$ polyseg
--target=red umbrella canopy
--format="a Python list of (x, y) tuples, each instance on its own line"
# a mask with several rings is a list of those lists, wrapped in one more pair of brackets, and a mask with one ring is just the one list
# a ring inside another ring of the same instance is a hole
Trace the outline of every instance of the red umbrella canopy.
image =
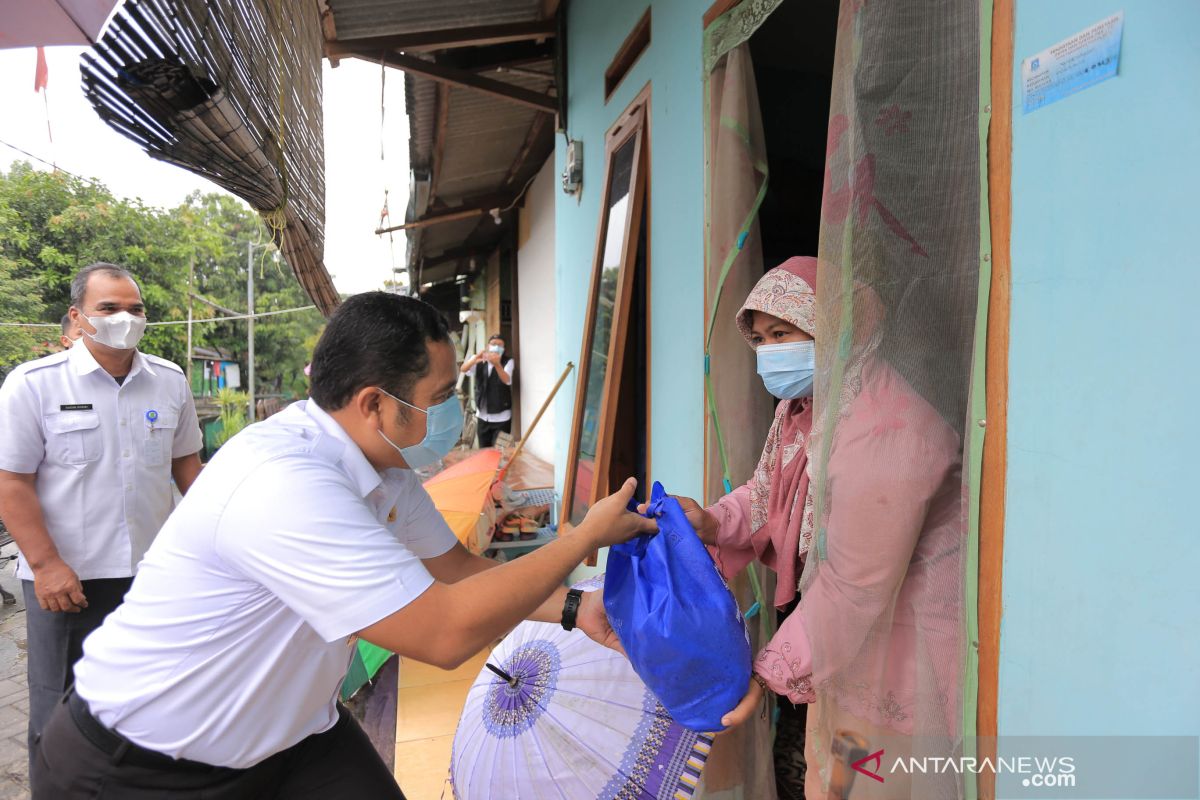
[(0, 48), (66, 45), (89, 45), (96, 41), (105, 23), (120, 0), (0, 0)]

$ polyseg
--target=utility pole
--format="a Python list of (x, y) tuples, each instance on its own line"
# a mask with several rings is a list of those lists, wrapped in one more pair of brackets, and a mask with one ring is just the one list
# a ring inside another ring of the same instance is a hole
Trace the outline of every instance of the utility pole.
[(194, 280), (194, 251), (189, 257), (188, 302), (187, 313), (188, 317), (187, 328), (187, 338), (186, 373), (189, 393), (192, 391), (193, 343), (193, 302)]
[(255, 246), (255, 242), (248, 242), (247, 279), (247, 304), (249, 316), (247, 320), (248, 363), (248, 389), (249, 407), (247, 419), (250, 424), (254, 423), (256, 418), (255, 375), (255, 357), (254, 344), (255, 322), (254, 315), (255, 311), (253, 269), (253, 254)]

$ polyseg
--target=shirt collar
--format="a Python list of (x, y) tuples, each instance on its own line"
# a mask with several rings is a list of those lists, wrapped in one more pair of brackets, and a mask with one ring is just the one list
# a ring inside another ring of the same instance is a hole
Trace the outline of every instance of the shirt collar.
[[(71, 365), (77, 375), (84, 375), (103, 369), (81, 338), (77, 343), (70, 348), (68, 356)], [(157, 374), (149, 362), (139, 350), (135, 351), (130, 371), (125, 378), (126, 382), (139, 372), (144, 370), (153, 377)]]
[(305, 413), (315, 422), (322, 432), (327, 434), (342, 442), (344, 446), (341, 461), (362, 497), (366, 497), (384, 483), (384, 475), (374, 468), (358, 446), (337, 421), (333, 418), (314, 401), (310, 399), (304, 402)]

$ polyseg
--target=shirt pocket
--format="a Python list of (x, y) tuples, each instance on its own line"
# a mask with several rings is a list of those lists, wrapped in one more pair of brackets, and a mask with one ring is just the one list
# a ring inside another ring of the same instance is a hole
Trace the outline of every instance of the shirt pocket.
[(61, 463), (78, 465), (90, 463), (99, 459), (102, 453), (102, 440), (99, 415), (95, 410), (78, 410), (46, 415), (44, 419), (46, 434), (46, 451), (49, 459)]
[(143, 439), (142, 446), (143, 463), (149, 466), (160, 466), (170, 460), (179, 419), (179, 413), (175, 410), (170, 409), (157, 412), (156, 418), (152, 421), (143, 415), (142, 420)]

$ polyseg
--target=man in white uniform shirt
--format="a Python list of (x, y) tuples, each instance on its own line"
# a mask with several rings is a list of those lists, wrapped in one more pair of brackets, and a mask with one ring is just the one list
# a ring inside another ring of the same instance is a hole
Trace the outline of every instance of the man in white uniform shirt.
[(574, 533), (504, 566), (468, 553), (450, 531), (412, 471), (449, 453), (461, 430), (454, 352), (445, 322), (435, 309), (415, 299), (375, 291), (349, 298), (332, 317), (315, 351), (309, 398), (242, 432), (219, 450), (152, 546), (125, 603), (87, 643), (75, 686), (46, 726), (33, 775), (34, 797), (61, 800), (96, 796), (198, 798), (403, 798), (394, 779), (355, 722), (336, 701), (357, 637), (447, 670), (464, 662), (526, 617), (578, 627), (609, 646), (615, 641), (597, 591), (582, 598), (561, 585), (570, 571), (594, 549), (655, 529), (655, 524), (625, 510), (634, 482), (596, 505)]
[(84, 334), (68, 350), (17, 366), (0, 388), (0, 513), (20, 551), (17, 574), (22, 581), (26, 605), (30, 751), (56, 703), (73, 681), (72, 667), (82, 654), (82, 643), (120, 603), (143, 556), (174, 505), (171, 478), (185, 494), (200, 469), (201, 436), (191, 393), (181, 369), (171, 362), (136, 350), (147, 322), (139, 286), (128, 272), (112, 264), (95, 264), (81, 270), (71, 284), (70, 326)]

